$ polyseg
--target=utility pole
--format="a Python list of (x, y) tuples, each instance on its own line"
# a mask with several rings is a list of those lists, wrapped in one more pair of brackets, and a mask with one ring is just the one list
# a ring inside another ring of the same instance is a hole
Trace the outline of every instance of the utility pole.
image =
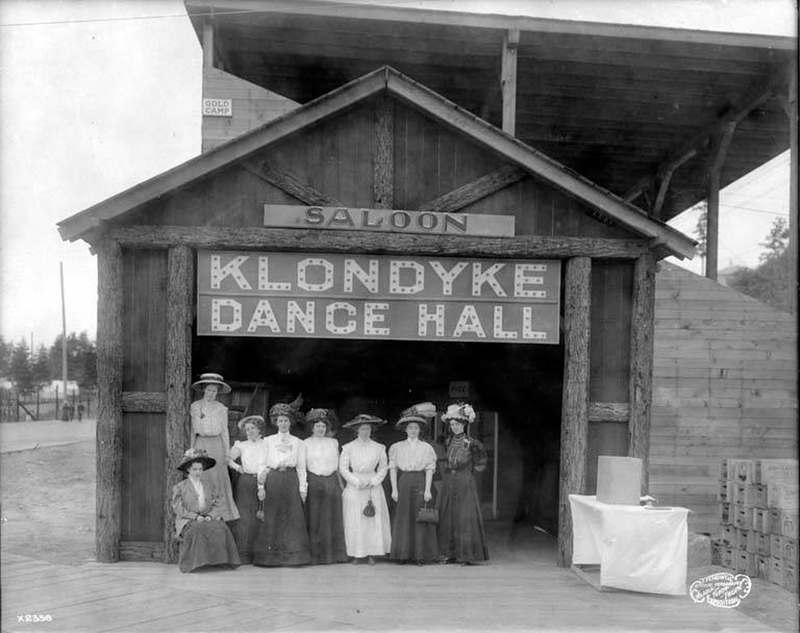
[(60, 262), (61, 299), (62, 309), (62, 373), (63, 387), (64, 403), (67, 403), (67, 382), (68, 378), (67, 373), (67, 349), (66, 326), (65, 300), (64, 287), (64, 283), (63, 262)]

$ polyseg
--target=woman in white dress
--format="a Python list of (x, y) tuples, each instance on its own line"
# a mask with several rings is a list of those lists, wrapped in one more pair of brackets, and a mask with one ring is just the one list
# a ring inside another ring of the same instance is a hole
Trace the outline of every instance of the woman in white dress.
[(339, 463), (339, 470), (347, 483), (342, 496), (346, 549), (354, 564), (366, 557), (370, 565), (374, 564), (374, 557), (388, 554), (391, 549), (391, 529), (389, 513), (382, 483), (387, 474), (388, 464), (385, 447), (371, 439), (372, 428), (385, 424), (385, 420), (366, 414), (360, 414), (342, 427), (354, 429), (358, 437), (344, 446)]
[(219, 512), (225, 522), (239, 519), (239, 513), (234, 500), (227, 465), (227, 458), (230, 445), (228, 426), (228, 409), (216, 399), (219, 393), (228, 393), (232, 390), (223, 380), (221, 374), (205, 373), (191, 386), (194, 390), (203, 392), (203, 398), (192, 403), (190, 409), (192, 433), (192, 447), (203, 450), (215, 461), (216, 465), (203, 472), (203, 479), (214, 486), (219, 496)]
[(230, 451), (228, 464), (230, 469), (239, 473), (234, 486), (234, 499), (240, 514), (240, 519), (232, 524), (231, 529), (237, 545), (242, 564), (251, 564), (253, 543), (257, 535), (260, 523), (258, 517), (260, 502), (257, 496), (257, 475), (266, 466), (267, 456), (267, 448), (263, 438), (265, 419), (259, 415), (252, 415), (241, 419), (238, 423), (239, 430), (244, 432), (246, 440), (236, 440)]

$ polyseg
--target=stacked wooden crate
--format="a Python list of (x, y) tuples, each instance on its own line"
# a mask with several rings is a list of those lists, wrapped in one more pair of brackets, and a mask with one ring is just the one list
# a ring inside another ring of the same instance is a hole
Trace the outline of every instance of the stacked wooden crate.
[(724, 459), (721, 466), (718, 495), (719, 507), (720, 536), (712, 540), (712, 563), (780, 585), (794, 592), (798, 589), (797, 573), (798, 513), (798, 461), (794, 459)]

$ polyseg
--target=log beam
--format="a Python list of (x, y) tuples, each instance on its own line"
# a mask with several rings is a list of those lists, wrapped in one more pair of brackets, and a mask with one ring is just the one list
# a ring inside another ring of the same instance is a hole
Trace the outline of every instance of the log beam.
[(394, 113), (393, 102), (385, 96), (376, 104), (374, 127), (374, 141), (373, 186), (375, 207), (382, 209), (393, 209), (394, 175)]
[(271, 166), (266, 162), (249, 161), (241, 165), (244, 169), (308, 205), (333, 206), (344, 206), (340, 201), (318, 190), (293, 174), (279, 170)]
[(422, 205), (418, 210), (422, 212), (455, 212), (512, 184), (526, 177), (527, 172), (516, 166), (506, 165)]
[(123, 412), (144, 413), (164, 413), (166, 410), (166, 394), (163, 392), (123, 392), (121, 402)]
[(505, 33), (504, 38), (501, 59), (501, 82), (502, 104), (502, 130), (508, 134), (515, 137), (516, 123), (517, 72), (517, 51), (520, 39), (520, 29), (510, 29)]
[(647, 494), (649, 485), (649, 465), (650, 427), (652, 403), (652, 386), (654, 346), (655, 298), (655, 285), (656, 263), (654, 256), (649, 253), (643, 255), (636, 260), (634, 267), (630, 353), (631, 360), (629, 382), (630, 417), (628, 424), (628, 456), (640, 458), (643, 462), (642, 477), (642, 494)]
[(194, 253), (188, 246), (178, 245), (169, 249), (168, 258), (167, 301), (166, 391), (166, 420), (164, 513), (164, 542), (163, 563), (177, 562), (178, 552), (171, 504), (172, 488), (181, 478), (176, 466), (189, 445), (189, 434), (192, 334), (193, 308)]
[(589, 402), (588, 419), (589, 422), (629, 422), (630, 414), (630, 404), (627, 402)]
[(568, 498), (569, 494), (583, 494), (585, 489), (589, 402), (590, 354), (591, 259), (586, 257), (568, 259), (565, 268), (564, 309), (564, 373), (562, 402), (559, 492), (558, 550), (558, 566), (570, 567), (572, 559), (572, 520)]
[(788, 257), (787, 261), (788, 269), (787, 273), (789, 300), (789, 309), (791, 313), (797, 314), (798, 288), (798, 229), (798, 172), (800, 168), (798, 164), (798, 116), (797, 93), (797, 68), (793, 67), (789, 73), (790, 77), (786, 93), (779, 98), (789, 120), (790, 132), (790, 187)]
[(108, 235), (130, 248), (167, 248), (173, 245), (182, 244), (196, 248), (291, 251), (312, 251), (352, 253), (418, 254), (444, 256), (490, 256), (510, 258), (552, 258), (591, 257), (613, 259), (635, 259), (648, 250), (648, 240), (627, 239), (534, 236), (504, 237), (475, 237), (386, 233), (364, 231), (356, 233), (329, 230), (261, 228), (157, 226), (140, 225), (136, 226), (116, 226), (109, 229)]
[(729, 123), (721, 129), (719, 136), (714, 139), (714, 150), (708, 170), (708, 193), (706, 239), (706, 267), (705, 276), (713, 280), (717, 280), (718, 264), (719, 230), (719, 199), (721, 170), (736, 127), (736, 123)]
[(97, 345), (98, 399), (96, 430), (96, 516), (95, 557), (98, 562), (115, 562), (119, 560), (119, 546), (121, 538), (122, 501), (121, 496), (122, 471), (122, 394), (123, 350), (123, 265), (122, 250), (118, 242), (106, 240), (98, 246), (98, 312)]

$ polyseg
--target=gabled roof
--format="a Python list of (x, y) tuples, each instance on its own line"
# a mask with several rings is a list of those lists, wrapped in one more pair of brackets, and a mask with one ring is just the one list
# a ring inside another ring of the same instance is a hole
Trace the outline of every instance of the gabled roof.
[(392, 95), (496, 154), (615, 220), (625, 227), (654, 241), (678, 257), (693, 257), (695, 241), (662, 223), (651, 219), (638, 208), (590, 181), (391, 68), (382, 67), (219, 147), (139, 184), (58, 223), (59, 231), (63, 239), (72, 241), (84, 237), (87, 232), (169, 192), (194, 182), (261, 150), (267, 145), (336, 114), (366, 99), (382, 93)]

